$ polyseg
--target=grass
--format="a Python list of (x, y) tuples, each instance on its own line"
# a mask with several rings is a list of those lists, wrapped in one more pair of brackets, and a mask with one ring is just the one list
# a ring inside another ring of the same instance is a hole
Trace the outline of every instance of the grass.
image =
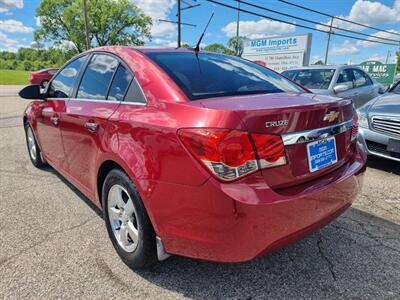
[(19, 70), (0, 70), (0, 85), (26, 85), (28, 82), (29, 71)]

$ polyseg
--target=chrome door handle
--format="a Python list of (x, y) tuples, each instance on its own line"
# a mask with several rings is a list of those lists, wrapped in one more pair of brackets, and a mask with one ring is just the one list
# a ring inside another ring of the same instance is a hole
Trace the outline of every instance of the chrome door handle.
[(95, 133), (97, 132), (99, 126), (98, 125), (98, 124), (91, 122), (86, 122), (85, 124), (85, 128), (87, 128), (90, 132)]
[(58, 126), (59, 122), (59, 117), (57, 116), (54, 116), (50, 117), (50, 119), (51, 122), (54, 126)]

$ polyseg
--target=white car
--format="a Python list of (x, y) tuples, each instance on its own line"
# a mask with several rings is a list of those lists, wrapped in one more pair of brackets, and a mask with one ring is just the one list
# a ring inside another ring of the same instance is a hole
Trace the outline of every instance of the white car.
[(351, 98), (356, 108), (361, 106), (370, 100), (376, 97), (380, 94), (384, 93), (385, 87), (372, 78), (364, 71), (360, 68), (353, 66), (319, 66), (313, 66), (287, 70), (282, 72), (282, 74), (317, 94), (329, 95), (344, 98)]

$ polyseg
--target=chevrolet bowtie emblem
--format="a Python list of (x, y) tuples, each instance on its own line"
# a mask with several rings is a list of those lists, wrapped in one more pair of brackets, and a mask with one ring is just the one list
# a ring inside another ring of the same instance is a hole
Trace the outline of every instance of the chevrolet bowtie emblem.
[(332, 122), (338, 118), (340, 113), (339, 112), (331, 111), (328, 113), (326, 113), (323, 119), (323, 121), (327, 121)]

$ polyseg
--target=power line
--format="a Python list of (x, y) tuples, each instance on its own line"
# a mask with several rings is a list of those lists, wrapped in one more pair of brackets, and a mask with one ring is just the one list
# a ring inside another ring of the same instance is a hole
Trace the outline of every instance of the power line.
[(371, 37), (378, 39), (386, 40), (396, 42), (400, 42), (400, 40), (396, 40), (387, 38), (374, 36), (367, 34), (350, 30), (341, 28), (334, 26), (332, 26), (325, 24), (300, 17), (292, 15), (275, 10), (271, 9), (255, 4), (251, 3), (241, 0), (234, 0), (232, 1), (240, 2), (249, 6), (257, 8), (263, 10), (268, 11), (273, 13), (300, 20), (306, 22), (326, 27), (330, 28), (344, 31), (355, 34)]
[(381, 31), (395, 35), (396, 35), (400, 36), (400, 34), (385, 30), (374, 27), (367, 25), (363, 24), (353, 21), (338, 17), (325, 13), (309, 8), (303, 6), (284, 0), (277, 0), (279, 1), (286, 4), (290, 5), (309, 11), (322, 15), (340, 20), (346, 22), (350, 23), (364, 27), (372, 29), (379, 31)]
[[(328, 31), (323, 30), (304, 25), (290, 23), (290, 22), (268, 16), (254, 12), (240, 8), (239, 8), (223, 3), (213, 0), (208, 0), (206, 1), (211, 2), (215, 4), (243, 12), (253, 15), (268, 19), (279, 22), (294, 26), (295, 26), (307, 29), (324, 33), (328, 33)], [(339, 33), (332, 32), (331, 34), (343, 37), (364, 41), (375, 43), (390, 45), (395, 46), (399, 46), (400, 43), (398, 44), (384, 42), (373, 40), (356, 37), (343, 34)]]

